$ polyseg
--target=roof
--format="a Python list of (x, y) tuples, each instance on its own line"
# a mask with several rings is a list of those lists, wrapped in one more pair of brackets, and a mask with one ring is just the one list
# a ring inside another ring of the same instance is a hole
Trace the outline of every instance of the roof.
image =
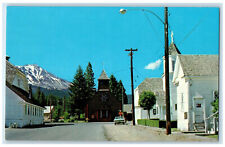
[(147, 78), (138, 86), (139, 94), (140, 94), (145, 91), (150, 91), (155, 93), (157, 101), (157, 103), (161, 105), (164, 104), (165, 104), (165, 98), (164, 94), (165, 96), (163, 89), (163, 82), (162, 78)]
[(29, 97), (29, 93), (28, 93), (22, 89), (10, 84), (10, 83), (6, 81), (6, 86), (14, 92), (22, 99), (26, 102), (32, 104), (36, 105), (40, 107), (43, 107), (37, 104), (31, 99)]
[[(45, 106), (46, 110), (45, 108), (44, 113), (50, 113), (50, 106)], [(53, 110), (54, 106), (51, 106), (51, 110)]]
[(109, 79), (105, 71), (103, 70), (99, 78), (97, 79), (100, 80), (108, 80)]
[(218, 59), (218, 55), (178, 55), (179, 60), (185, 76), (218, 76), (218, 65), (219, 67)]
[[(10, 89), (15, 93), (22, 99), (26, 102), (32, 104), (33, 104), (41, 107), (43, 107), (38, 104), (36, 104), (33, 100), (29, 98), (29, 91), (28, 80), (26, 78), (25, 74), (22, 72), (17, 68), (9, 62), (6, 59), (6, 86)], [(13, 82), (16, 77), (17, 75), (17, 79), (18, 78), (22, 80), (23, 87), (19, 86), (15, 86), (13, 83)]]
[(9, 62), (6, 60), (6, 81), (11, 85), (13, 85), (13, 82), (16, 77), (16, 76), (20, 78), (22, 81), (23, 87), (26, 92), (29, 92), (28, 82), (25, 74)]
[(176, 45), (172, 42), (169, 47), (169, 55), (177, 55), (182, 53), (178, 50), (178, 49)]

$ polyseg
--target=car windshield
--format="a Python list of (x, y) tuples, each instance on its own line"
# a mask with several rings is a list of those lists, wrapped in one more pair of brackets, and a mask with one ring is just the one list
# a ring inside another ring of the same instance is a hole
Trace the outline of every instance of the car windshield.
[(124, 117), (120, 116), (116, 116), (118, 117), (115, 117), (115, 119), (122, 119)]

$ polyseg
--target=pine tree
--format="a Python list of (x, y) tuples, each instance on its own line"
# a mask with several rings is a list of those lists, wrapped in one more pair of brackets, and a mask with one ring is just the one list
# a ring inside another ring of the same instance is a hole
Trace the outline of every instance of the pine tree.
[(69, 91), (71, 103), (71, 112), (74, 113), (76, 108), (81, 110), (82, 111), (85, 106), (87, 102), (87, 94), (86, 81), (84, 77), (83, 71), (81, 67), (80, 65), (77, 70), (71, 85), (69, 88), (70, 92)]
[(114, 75), (111, 75), (110, 78), (109, 83), (110, 93), (117, 98), (119, 98), (118, 92), (119, 93), (118, 89), (119, 87), (118, 88), (118, 83)]
[(122, 101), (123, 98), (124, 102), (122, 103), (127, 104), (128, 102), (127, 96), (125, 92), (126, 91), (121, 80), (118, 82), (118, 88), (119, 86), (118, 90), (119, 92), (118, 93), (119, 97), (119, 101)]
[(93, 89), (95, 85), (94, 80), (94, 72), (93, 72), (91, 63), (89, 62), (85, 72), (84, 75), (86, 81), (87, 95), (88, 99), (92, 98), (94, 96), (94, 92)]
[(36, 104), (41, 105), (41, 92), (42, 94), (40, 87), (38, 87), (34, 97), (34, 100)]

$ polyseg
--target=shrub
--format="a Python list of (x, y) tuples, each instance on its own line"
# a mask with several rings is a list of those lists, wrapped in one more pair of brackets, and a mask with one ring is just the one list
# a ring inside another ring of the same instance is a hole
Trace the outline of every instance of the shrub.
[(159, 120), (157, 119), (151, 119), (153, 120), (145, 119), (139, 119), (137, 120), (139, 125), (149, 126), (154, 127), (159, 127)]
[(69, 119), (70, 117), (68, 112), (64, 112), (64, 116), (63, 114), (64, 118), (65, 119)]

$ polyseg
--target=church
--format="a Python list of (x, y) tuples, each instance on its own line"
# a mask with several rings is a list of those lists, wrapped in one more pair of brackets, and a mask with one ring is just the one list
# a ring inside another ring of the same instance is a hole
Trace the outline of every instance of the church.
[(113, 120), (115, 117), (116, 115), (117, 117), (121, 106), (121, 104), (117, 99), (117, 98), (111, 95), (110, 92), (109, 83), (110, 79), (108, 77), (105, 71), (103, 70), (99, 78), (98, 79), (98, 88), (95, 92), (95, 97), (94, 95), (93, 99), (89, 100), (86, 110), (87, 116), (89, 121), (100, 122), (108, 122), (113, 121)]

